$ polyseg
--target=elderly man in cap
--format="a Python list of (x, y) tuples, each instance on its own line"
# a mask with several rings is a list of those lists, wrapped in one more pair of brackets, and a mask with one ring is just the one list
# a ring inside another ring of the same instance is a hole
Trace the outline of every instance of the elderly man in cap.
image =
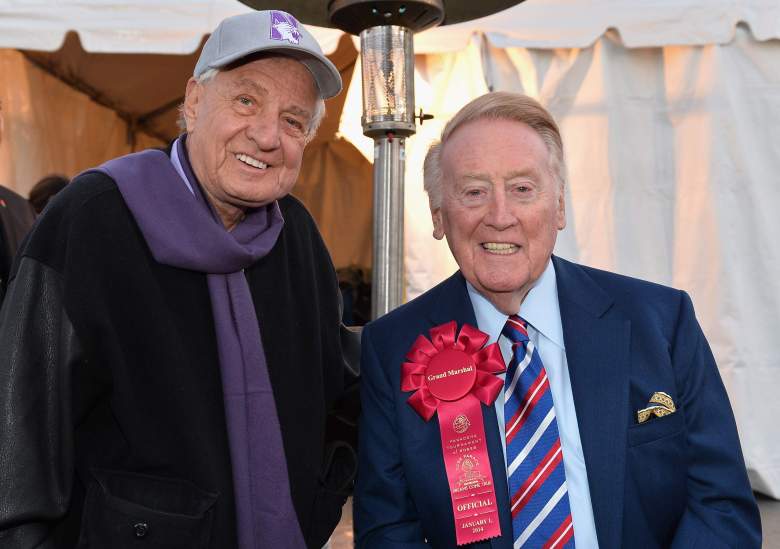
[(451, 548), (461, 544), (492, 549), (529, 548), (759, 548), (761, 536), (758, 511), (750, 488), (728, 399), (689, 297), (684, 292), (571, 263), (552, 255), (557, 232), (565, 227), (563, 146), (557, 125), (549, 113), (532, 98), (502, 91), (477, 98), (458, 112), (426, 155), (424, 173), (436, 239), (445, 238), (460, 268), (458, 273), (408, 304), (367, 326), (363, 333), (362, 415), (355, 514), (358, 548)]
[(79, 175), (49, 206), (23, 249), (0, 316), (0, 546), (4, 548), (43, 547), (275, 548), (322, 547), (337, 523), (351, 478), (349, 452), (327, 436), (325, 419), (345, 388), (337, 280), (329, 256), (310, 214), (289, 194), (299, 173), (304, 147), (312, 138), (324, 111), (323, 99), (340, 93), (341, 78), (311, 35), (290, 14), (266, 10), (225, 19), (207, 41), (187, 87), (182, 112), (187, 131), (165, 151), (150, 150), (117, 159)]

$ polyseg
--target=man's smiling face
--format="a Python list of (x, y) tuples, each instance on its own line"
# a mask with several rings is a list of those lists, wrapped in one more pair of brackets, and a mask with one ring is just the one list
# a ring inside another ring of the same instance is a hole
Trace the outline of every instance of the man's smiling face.
[(477, 290), (501, 310), (509, 314), (517, 313), (520, 304), (529, 290), (544, 271), (553, 250), (558, 231), (565, 226), (564, 195), (550, 168), (550, 155), (542, 138), (526, 124), (511, 120), (482, 118), (467, 123), (455, 130), (441, 150), (442, 198), (440, 207), (433, 209), (434, 236), (440, 240), (444, 235), (463, 275)]
[(192, 78), (188, 84), (184, 110), (188, 133), (187, 146), (193, 169), (209, 198), (223, 219), (236, 217), (247, 208), (265, 205), (288, 194), (294, 186), (301, 166), (303, 152), (318, 98), (316, 85), (308, 69), (301, 63), (288, 57), (271, 56), (259, 58), (229, 70), (219, 72), (213, 80), (200, 85)]

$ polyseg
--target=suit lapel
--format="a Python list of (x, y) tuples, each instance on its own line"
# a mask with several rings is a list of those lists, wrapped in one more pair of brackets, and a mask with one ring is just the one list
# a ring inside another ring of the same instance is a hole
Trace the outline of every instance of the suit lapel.
[[(484, 427), (490, 461), (491, 471), (493, 475), (502, 536), (490, 540), (490, 544), (493, 549), (509, 549), (512, 545), (512, 530), (508, 491), (506, 479), (504, 453), (500, 438), (495, 407), (482, 405)], [(431, 311), (430, 319), (433, 326), (439, 325), (453, 320), (457, 322), (459, 328), (464, 324), (469, 324), (477, 328), (477, 323), (464, 278), (458, 271), (444, 283), (435, 306)]]
[(630, 321), (612, 307), (612, 299), (588, 275), (581, 267), (554, 257), (566, 354), (581, 441), (583, 450), (598, 540), (601, 547), (617, 547), (621, 545), (627, 426), (629, 349), (630, 345)]

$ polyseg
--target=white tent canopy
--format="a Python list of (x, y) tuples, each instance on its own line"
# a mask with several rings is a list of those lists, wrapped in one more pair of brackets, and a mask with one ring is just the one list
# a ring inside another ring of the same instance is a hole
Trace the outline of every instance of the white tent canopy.
[[(555, 253), (569, 259), (684, 289), (691, 294), (701, 323), (714, 352), (734, 408), (753, 487), (780, 499), (780, 447), (775, 420), (780, 416), (780, 358), (775, 347), (775, 327), (780, 325), (780, 215), (780, 188), (776, 181), (780, 166), (780, 1), (768, 0), (529, 0), (522, 4), (481, 20), (426, 31), (415, 37), (417, 106), (436, 116), (407, 141), (405, 261), (408, 299), (426, 290), (456, 269), (445, 243), (433, 240), (421, 174), (422, 157), (445, 123), (466, 102), (491, 89), (520, 91), (539, 99), (558, 119), (564, 138), (569, 174), (567, 185), (567, 228), (560, 234)], [(57, 50), (68, 31), (76, 31), (85, 50), (94, 52), (191, 53), (223, 17), (249, 10), (235, 0), (59, 0), (0, 0), (0, 48)], [(339, 132), (372, 159), (372, 142), (362, 135), (359, 120), (361, 93), (357, 77), (348, 90)], [(332, 29), (312, 29), (328, 52), (334, 50), (341, 33)]]
[(732, 40), (737, 23), (746, 23), (753, 31), (754, 36), (760, 40), (780, 38), (780, 3), (774, 0), (589, 0), (528, 0), (523, 3), (494, 15), (466, 23), (436, 29), (421, 34), (415, 44), (418, 51), (427, 53), (460, 50), (465, 47), (469, 35), (481, 31), (495, 47), (558, 48), (582, 48), (590, 46), (609, 29), (617, 29), (625, 46), (630, 48), (687, 45), (722, 44)]
[[(737, 23), (747, 23), (756, 39), (761, 41), (780, 38), (780, 3), (774, 0), (592, 0), (586, 3), (579, 0), (527, 0), (521, 4), (485, 18), (423, 32), (415, 38), (416, 54), (463, 50), (474, 33), (483, 32), (495, 47), (562, 48), (580, 48), (592, 45), (607, 29), (616, 29), (620, 34), (623, 44), (629, 48), (674, 45), (724, 44), (732, 40)], [(91, 52), (188, 54), (196, 50), (202, 39), (225, 17), (248, 11), (248, 7), (235, 0), (132, 0), (121, 1), (99, 0), (0, 0), (0, 48), (53, 51), (61, 47), (66, 32), (77, 31), (85, 50)], [(312, 28), (327, 54), (334, 50), (341, 32), (334, 29)]]

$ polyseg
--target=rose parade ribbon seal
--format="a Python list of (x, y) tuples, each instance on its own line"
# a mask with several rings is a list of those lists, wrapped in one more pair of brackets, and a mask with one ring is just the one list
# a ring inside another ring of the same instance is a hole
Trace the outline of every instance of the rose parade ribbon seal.
[(484, 347), (490, 336), (465, 323), (458, 334), (456, 321), (452, 321), (429, 330), (430, 340), (421, 334), (405, 357), (409, 361), (402, 364), (401, 391), (414, 391), (407, 401), (426, 422), (438, 413), (443, 454), (450, 491), (458, 546), (500, 536), (501, 532), (495, 496), (495, 490), (486, 443), (481, 405), (491, 406), (503, 387), (503, 381), (494, 375), (505, 371), (504, 361), (497, 343)]

